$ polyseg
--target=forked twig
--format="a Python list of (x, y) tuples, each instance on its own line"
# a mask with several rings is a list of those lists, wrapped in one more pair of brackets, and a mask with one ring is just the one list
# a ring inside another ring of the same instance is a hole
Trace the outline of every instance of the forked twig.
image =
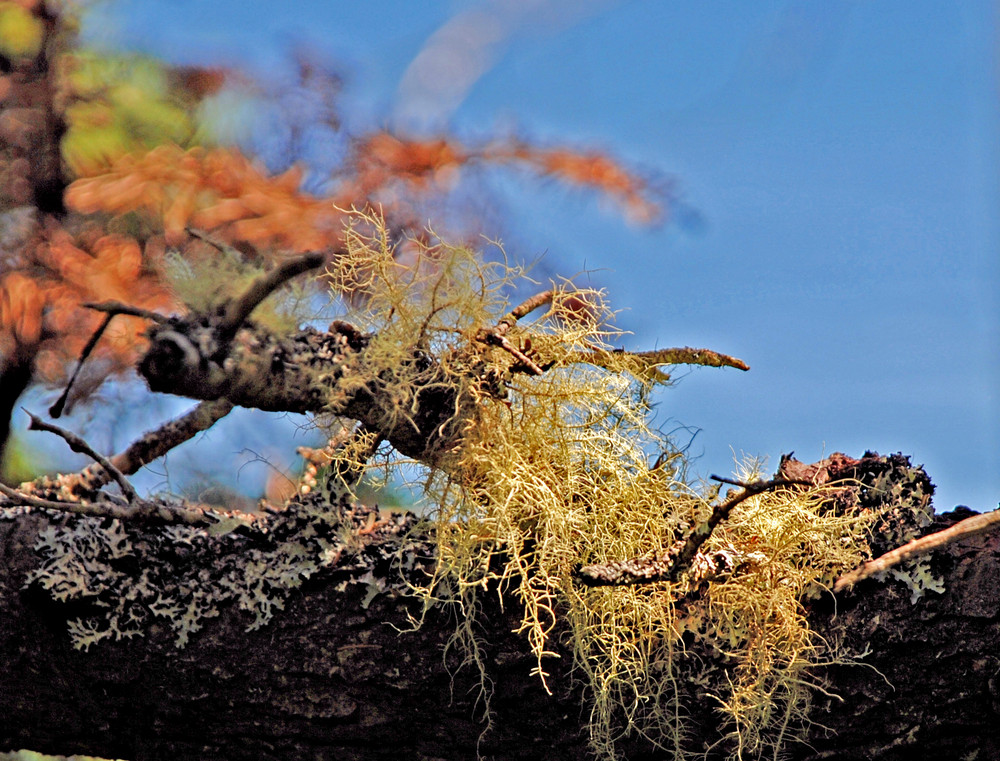
[(555, 292), (551, 289), (535, 295), (515, 307), (494, 326), (480, 331), (478, 338), (485, 343), (501, 348), (513, 356), (531, 374), (538, 376), (544, 374), (544, 369), (540, 366), (525, 353), (512, 344), (506, 335), (518, 320), (535, 310), (549, 303), (553, 300)]
[(745, 482), (712, 475), (710, 479), (740, 487), (744, 491), (731, 496), (712, 508), (712, 512), (706, 521), (697, 526), (688, 537), (684, 545), (676, 556), (670, 574), (670, 580), (675, 581), (689, 566), (700, 548), (710, 537), (718, 525), (729, 516), (734, 507), (751, 497), (783, 486), (800, 485), (810, 486), (808, 481), (778, 478), (765, 481)]
[(1000, 509), (991, 512), (972, 516), (961, 521), (946, 529), (921, 537), (888, 552), (877, 558), (867, 562), (858, 568), (838, 578), (832, 588), (836, 594), (873, 575), (887, 570), (917, 556), (923, 555), (961, 539), (987, 531), (1000, 525)]
[(537, 364), (525, 353), (513, 345), (507, 337), (498, 333), (495, 329), (486, 331), (481, 334), (481, 338), (485, 343), (501, 348), (509, 353), (533, 375), (539, 376), (544, 373), (544, 369)]
[(30, 419), (29, 430), (41, 430), (56, 434), (65, 440), (72, 450), (89, 456), (103, 467), (117, 483), (126, 499), (131, 504), (137, 502), (139, 498), (135, 490), (124, 475), (105, 457), (92, 448), (88, 443), (78, 436), (66, 430), (52, 424), (47, 423), (25, 409)]
[[(123, 451), (109, 458), (110, 463), (124, 475), (131, 475), (149, 463), (208, 428), (231, 411), (234, 405), (226, 399), (201, 402), (188, 413), (144, 434)], [(60, 477), (68, 480), (77, 479), (80, 486), (96, 490), (114, 478), (100, 463), (96, 463), (75, 474)]]
[(679, 548), (664, 557), (651, 559), (637, 558), (603, 564), (595, 564), (581, 567), (575, 573), (582, 582), (590, 586), (619, 586), (641, 584), (663, 581), (674, 582), (691, 567), (701, 548), (721, 522), (726, 519), (736, 506), (750, 497), (782, 486), (801, 485), (810, 486), (809, 482), (801, 480), (778, 478), (766, 481), (746, 482), (738, 481), (713, 475), (711, 479), (741, 487), (743, 491), (730, 497), (713, 507), (711, 515), (694, 529), (682, 543), (678, 542)]

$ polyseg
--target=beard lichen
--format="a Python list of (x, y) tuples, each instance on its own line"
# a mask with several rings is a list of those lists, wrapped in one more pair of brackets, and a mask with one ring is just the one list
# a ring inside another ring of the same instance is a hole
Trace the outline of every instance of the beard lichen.
[(392, 401), (385, 414), (394, 420), (416, 417), (429, 375), (422, 374), (413, 356), (434, 357), (431, 383), (458, 389), (449, 399), (452, 408), (420, 461), (428, 467), (425, 485), (436, 533), (437, 565), (429, 581), (415, 590), (430, 605), (456, 606), (456, 638), (482, 670), (475, 617), (482, 594), (513, 595), (522, 608), (520, 627), (536, 659), (535, 672), (546, 682), (546, 662), (568, 643), (589, 699), (592, 747), (600, 756), (614, 758), (619, 740), (638, 734), (681, 759), (706, 753), (691, 743), (695, 714), (721, 728), (718, 751), (732, 758), (778, 757), (784, 744), (806, 726), (815, 668), (842, 656), (808, 626), (805, 601), (867, 556), (866, 534), (873, 516), (839, 515), (828, 509), (829, 491), (796, 487), (760, 493), (740, 504), (704, 545), (703, 554), (728, 553), (741, 558), (738, 568), (707, 580), (692, 571), (677, 579), (640, 586), (594, 588), (581, 584), (574, 572), (582, 565), (663, 556), (711, 513), (712, 492), (686, 482), (683, 455), (653, 425), (649, 398), (655, 384), (668, 380), (660, 353), (633, 354), (610, 347), (619, 334), (601, 292), (555, 282), (544, 301), (545, 313), (529, 322), (506, 301), (523, 274), (501, 262), (485, 263), (473, 250), (440, 242), (423, 246), (415, 263), (404, 267), (377, 217), (359, 216), (348, 237), (348, 252), (330, 274), (335, 288), (358, 307), (353, 318), (374, 336), (358, 383), (380, 378), (380, 398)]
[[(350, 572), (341, 583), (374, 583), (394, 545), (358, 540), (382, 521), (354, 504), (350, 485), (384, 439), (421, 471), (436, 547), (431, 562), (409, 516), (395, 521), (386, 534), (421, 567), (400, 582), (430, 605), (450, 606), (457, 613), (455, 638), (488, 681), (476, 616), (487, 594), (518, 601), (520, 625), (544, 685), (550, 660), (568, 652), (587, 696), (592, 747), (603, 758), (618, 756), (622, 739), (639, 736), (681, 759), (705, 755), (705, 727), (719, 731), (718, 754), (741, 759), (778, 756), (784, 744), (806, 725), (815, 667), (842, 657), (807, 624), (807, 601), (867, 556), (866, 536), (877, 510), (861, 515), (830, 509), (830, 491), (790, 487), (757, 493), (738, 504), (701, 547), (699, 563), (668, 579), (634, 586), (593, 587), (580, 581), (580, 566), (665, 558), (704, 524), (718, 494), (688, 482), (684, 455), (654, 425), (650, 399), (656, 385), (667, 383), (672, 361), (746, 368), (739, 360), (693, 349), (630, 353), (612, 347), (621, 336), (602, 292), (559, 282), (512, 309), (510, 298), (527, 280), (518, 267), (434, 237), (396, 245), (379, 216), (354, 213), (344, 249), (326, 273), (350, 320), (330, 327), (346, 345), (334, 364), (317, 363), (327, 413), (363, 421), (356, 446), (341, 447), (329, 466), (347, 478), (326, 495), (309, 493), (272, 520), (227, 522), (214, 529), (170, 527), (150, 538), (138, 528), (95, 517), (82, 519), (69, 531), (54, 526), (39, 538), (45, 562), (28, 580), (61, 600), (87, 598), (93, 615), (75, 622), (74, 643), (83, 649), (105, 638), (134, 636), (156, 619), (168, 620), (179, 647), (223, 606), (235, 603), (252, 615), (251, 628), (262, 627), (306, 579), (331, 570)], [(187, 556), (205, 559), (190, 567), (214, 569), (204, 578), (176, 571)], [(146, 562), (150, 541), (163, 563)]]

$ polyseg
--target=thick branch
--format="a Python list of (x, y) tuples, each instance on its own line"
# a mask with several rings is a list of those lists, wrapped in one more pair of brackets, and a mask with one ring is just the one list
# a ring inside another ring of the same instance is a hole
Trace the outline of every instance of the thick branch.
[[(541, 746), (548, 761), (567, 761), (589, 757), (582, 695), (573, 689), (569, 653), (546, 664), (554, 694), (548, 696), (530, 672), (535, 663), (523, 636), (514, 634), (520, 615), (517, 601), (484, 594), (477, 619), (482, 640), (479, 656), (492, 683), (493, 729), (484, 734), (476, 668), (458, 668), (462, 653), (445, 647), (456, 626), (449, 613), (431, 609), (419, 631), (409, 631), (407, 615), (421, 613), (418, 604), (377, 587), (390, 578), (387, 565), (357, 584), (335, 569), (305, 584), (266, 627), (247, 632), (249, 616), (235, 605), (208, 621), (183, 651), (159, 625), (145, 637), (103, 641), (84, 654), (69, 647), (65, 620), (81, 614), (80, 607), (58, 605), (33, 590), (22, 590), (26, 576), (40, 562), (32, 549), (45, 522), (40, 514), (22, 513), (0, 519), (0, 685), (0, 747), (156, 761), (180, 758), (215, 758), (230, 761), (275, 761), (307, 757), (386, 761), (402, 758), (490, 758), (501, 761), (538, 759)], [(930, 761), (943, 758), (1000, 758), (1000, 662), (1000, 603), (994, 590), (1000, 559), (998, 536), (987, 532), (944, 547), (935, 557), (946, 592), (926, 596), (915, 605), (901, 582), (869, 583), (866, 594), (841, 599), (836, 608), (812, 605), (809, 616), (825, 635), (855, 653), (867, 652), (865, 666), (829, 667), (823, 673), (837, 699), (817, 695), (806, 745), (790, 745), (786, 757), (795, 761)], [(693, 699), (683, 728), (707, 747), (717, 740), (710, 701)], [(664, 752), (634, 737), (620, 740), (619, 757), (643, 761), (663, 758)], [(707, 761), (725, 758), (726, 747), (707, 752)], [(180, 557), (179, 568), (192, 563), (191, 557)]]

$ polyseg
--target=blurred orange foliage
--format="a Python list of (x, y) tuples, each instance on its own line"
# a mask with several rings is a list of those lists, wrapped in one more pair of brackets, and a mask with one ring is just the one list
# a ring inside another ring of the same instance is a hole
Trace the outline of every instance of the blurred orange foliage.
[[(53, 384), (64, 379), (66, 368), (78, 355), (103, 318), (99, 313), (83, 308), (82, 303), (115, 300), (150, 309), (168, 311), (177, 307), (157, 272), (146, 266), (142, 250), (135, 240), (117, 235), (102, 234), (98, 228), (90, 227), (75, 237), (51, 220), (33, 240), (31, 246), (23, 252), (22, 267), (0, 276), (0, 350), (5, 354), (35, 352), (35, 379)], [(95, 367), (101, 367), (105, 373), (121, 371), (131, 366), (141, 345), (140, 338), (146, 326), (144, 321), (134, 317), (120, 316), (111, 323), (95, 354)]]
[(134, 211), (144, 211), (161, 224), (168, 245), (178, 246), (188, 240), (187, 226), (212, 231), (222, 227), (225, 239), (244, 241), (262, 249), (273, 247), (293, 251), (324, 250), (338, 244), (342, 225), (342, 212), (337, 211), (329, 199), (320, 200), (299, 191), (303, 171), (298, 166), (276, 176), (268, 176), (259, 166), (235, 149), (197, 147), (185, 150), (175, 145), (162, 145), (142, 155), (126, 155), (117, 159), (106, 173), (77, 180), (68, 187), (65, 198), (68, 207), (79, 212), (121, 214)]
[[(118, 300), (149, 309), (170, 311), (182, 308), (171, 295), (164, 271), (165, 251), (187, 258), (216, 255), (213, 249), (192, 238), (187, 228), (203, 229), (246, 255), (255, 266), (266, 266), (283, 255), (316, 250), (333, 258), (343, 245), (345, 209), (378, 206), (399, 237), (424, 238), (427, 215), (423, 206), (450, 194), (463, 173), (489, 167), (519, 166), (539, 175), (600, 192), (618, 203), (630, 218), (643, 224), (659, 221), (663, 210), (658, 195), (648, 182), (602, 153), (537, 147), (520, 140), (498, 140), (474, 147), (449, 136), (413, 140), (382, 129), (347, 140), (348, 148), (320, 198), (303, 191), (304, 167), (297, 165), (276, 174), (234, 147), (178, 145), (170, 135), (197, 136), (193, 114), (200, 101), (241, 78), (229, 71), (187, 67), (172, 69), (152, 59), (103, 59), (99, 53), (74, 49), (58, 13), (45, 4), (24, 0), (20, 4), (38, 19), (46, 37), (37, 59), (17, 61), (14, 74), (0, 76), (0, 134), (10, 138), (0, 150), (0, 210), (35, 205), (32, 231), (14, 248), (0, 252), (0, 381), (7, 370), (33, 362), (35, 381), (58, 382), (102, 318), (81, 305), (88, 301)], [(117, 316), (94, 354), (93, 371), (116, 372), (131, 366), (141, 346), (142, 320)], [(313, 115), (327, 128), (343, 136), (335, 95), (340, 79), (300, 60), (298, 85), (323, 107)]]

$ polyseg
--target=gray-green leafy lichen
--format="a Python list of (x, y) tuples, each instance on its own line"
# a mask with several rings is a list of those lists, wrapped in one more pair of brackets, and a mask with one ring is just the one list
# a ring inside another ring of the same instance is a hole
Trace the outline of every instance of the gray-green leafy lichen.
[[(921, 467), (912, 465), (909, 458), (901, 454), (883, 457), (879, 471), (870, 473), (868, 478), (862, 477), (861, 500), (866, 506), (881, 506), (881, 517), (872, 544), (873, 551), (878, 555), (905, 544), (920, 536), (932, 522), (934, 517), (932, 498), (934, 487)], [(932, 569), (932, 555), (923, 555), (893, 568), (877, 577), (889, 576), (904, 583), (911, 592), (911, 602), (915, 603), (928, 592), (943, 593), (945, 588), (943, 579)], [(878, 457), (875, 453), (866, 452), (865, 457)]]
[(73, 646), (85, 650), (99, 641), (143, 635), (155, 622), (167, 623), (179, 648), (226, 606), (235, 606), (249, 615), (248, 631), (264, 626), (284, 607), (290, 591), (322, 573), (331, 572), (331, 582), (343, 590), (349, 584), (368, 584), (367, 603), (378, 593), (405, 589), (403, 577), (389, 572), (394, 561), (411, 568), (429, 555), (429, 544), (413, 531), (417, 519), (410, 513), (380, 514), (377, 507), (363, 506), (344, 497), (333, 503), (315, 494), (296, 498), (282, 512), (264, 516), (232, 514), (209, 526), (153, 526), (107, 518), (63, 516), (40, 531), (35, 548), (42, 562), (27, 577), (26, 585), (43, 590), (54, 600), (87, 611), (67, 621)]

